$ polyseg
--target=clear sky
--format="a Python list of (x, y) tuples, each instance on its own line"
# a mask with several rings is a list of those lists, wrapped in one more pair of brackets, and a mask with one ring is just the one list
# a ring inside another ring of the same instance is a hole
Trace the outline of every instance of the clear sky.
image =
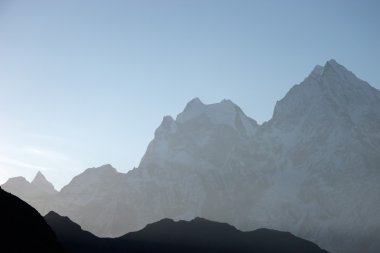
[(188, 1), (176, 0), (96, 1), (92, 0), (38, 1), (0, 0), (0, 184), (10, 177), (22, 175), (30, 181), (38, 169), (59, 188), (85, 169), (109, 163), (123, 173), (137, 166), (164, 115), (176, 116), (192, 98), (198, 97), (205, 103), (214, 103), (226, 98), (238, 104), (246, 114), (260, 123), (270, 119), (276, 101), (282, 98), (293, 85), (302, 81), (316, 65), (333, 58), (376, 88), (380, 89), (380, 1), (316, 0), (283, 1), (199, 0)]

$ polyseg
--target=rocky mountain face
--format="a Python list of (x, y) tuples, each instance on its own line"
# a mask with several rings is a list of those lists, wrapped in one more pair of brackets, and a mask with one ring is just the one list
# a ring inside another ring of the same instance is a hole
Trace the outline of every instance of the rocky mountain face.
[(101, 252), (114, 253), (129, 252), (133, 253), (142, 252), (163, 252), (168, 253), (172, 252), (195, 253), (207, 252), (230, 253), (253, 253), (257, 252), (276, 253), (280, 252), (285, 253), (302, 253), (306, 252), (315, 253), (327, 253), (327, 251), (321, 249), (316, 245), (310, 242), (296, 237), (289, 233), (266, 229), (261, 229), (249, 232), (242, 232), (227, 224), (214, 222), (201, 218), (196, 218), (190, 221), (180, 221), (176, 222), (170, 219), (164, 219), (148, 225), (144, 228), (136, 232), (132, 232), (118, 238), (99, 238), (89, 232), (82, 230), (80, 226), (71, 221), (69, 218), (61, 216), (53, 212), (49, 212), (45, 217), (48, 224), (52, 227), (56, 234), (59, 241), (68, 253), (84, 253), (89, 252), (94, 253)]
[[(260, 125), (245, 115), (239, 107), (228, 100), (206, 106), (198, 99), (191, 100), (175, 120), (168, 115), (164, 118), (138, 167), (125, 174), (119, 173), (109, 165), (90, 169), (79, 175), (60, 191), (49, 205), (49, 209), (68, 216), (83, 227), (99, 236), (119, 236), (129, 231), (134, 231), (163, 218), (184, 219), (188, 220), (199, 217), (231, 224), (242, 230), (249, 230), (264, 227), (286, 231), (317, 243), (323, 248), (335, 253), (376, 252), (380, 250), (380, 119), (380, 92), (331, 59), (323, 66), (317, 66), (305, 80), (291, 89), (282, 100), (277, 102), (272, 119)], [(32, 198), (26, 200), (40, 210), (48, 210), (34, 203)]]

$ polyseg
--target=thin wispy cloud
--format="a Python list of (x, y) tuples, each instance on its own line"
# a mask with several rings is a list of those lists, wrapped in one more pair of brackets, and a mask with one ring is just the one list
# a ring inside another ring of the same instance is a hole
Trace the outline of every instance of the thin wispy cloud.
[(50, 150), (39, 147), (25, 147), (11, 146), (0, 150), (0, 184), (5, 182), (8, 178), (22, 175), (29, 181), (33, 178), (37, 171), (41, 171), (48, 177), (55, 180), (54, 181), (58, 189), (65, 183), (67, 183), (67, 179), (62, 176), (62, 172), (71, 174), (75, 174), (77, 170), (83, 167), (83, 165), (79, 163), (75, 157), (72, 157), (64, 153), (53, 150)]
[(36, 164), (31, 163), (24, 160), (22, 160), (11, 157), (1, 154), (0, 155), (0, 178), (1, 182), (0, 183), (4, 183), (9, 177), (11, 177), (19, 175), (24, 175), (28, 178), (37, 170), (45, 171), (49, 170), (49, 168)]
[(39, 148), (30, 148), (25, 151), (41, 158), (44, 158), (52, 160), (67, 160), (68, 158), (65, 154), (57, 152), (50, 150), (43, 149)]

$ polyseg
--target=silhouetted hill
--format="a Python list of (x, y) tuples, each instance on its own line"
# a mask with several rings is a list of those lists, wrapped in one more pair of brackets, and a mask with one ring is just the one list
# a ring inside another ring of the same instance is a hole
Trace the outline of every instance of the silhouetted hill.
[(40, 214), (32, 207), (17, 197), (5, 191), (0, 188), (0, 222), (1, 226), (0, 233), (0, 252), (9, 253), (15, 253), (32, 252), (45, 253), (63, 252), (60, 248), (56, 240), (55, 234)]
[(130, 233), (118, 238), (99, 238), (88, 232), (84, 231), (67, 217), (63, 217), (51, 211), (45, 218), (49, 225), (53, 228), (57, 235), (58, 239), (70, 253), (101, 252), (115, 253), (124, 252), (216, 252), (229, 252), (292, 253), (302, 252), (315, 253), (327, 253), (315, 244), (305, 240), (296, 237), (289, 233), (266, 229), (261, 229), (250, 232), (243, 232), (225, 223), (219, 223), (200, 218), (196, 218), (191, 221), (180, 221), (176, 222), (170, 219), (165, 219), (148, 225), (143, 229), (139, 231)]
[(99, 238), (89, 232), (82, 230), (79, 225), (71, 221), (68, 217), (64, 217), (52, 211), (45, 216), (46, 221), (54, 231), (57, 236), (58, 241), (63, 245), (66, 251), (70, 253), (79, 252), (90, 252), (94, 253), (101, 252), (114, 252), (109, 250), (112, 248), (111, 243), (112, 239), (103, 238)]

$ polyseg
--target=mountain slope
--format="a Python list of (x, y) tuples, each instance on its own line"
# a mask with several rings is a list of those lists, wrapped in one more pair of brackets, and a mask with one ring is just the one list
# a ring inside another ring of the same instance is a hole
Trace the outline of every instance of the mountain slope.
[(103, 238), (99, 238), (89, 232), (82, 230), (80, 226), (73, 222), (67, 217), (63, 217), (54, 212), (49, 212), (44, 218), (49, 225), (54, 231), (57, 236), (58, 241), (64, 248), (67, 253), (80, 253), (90, 252), (94, 253), (101, 252), (113, 252), (109, 250), (112, 249), (110, 242), (110, 239)]
[(190, 220), (198, 216), (212, 220), (229, 223), (241, 230), (251, 230), (263, 227), (290, 232), (300, 237), (316, 242), (322, 247), (336, 253), (379, 252), (380, 246), (380, 155), (380, 92), (333, 60), (329, 60), (324, 66), (317, 66), (305, 80), (295, 86), (276, 104), (272, 119), (260, 125), (245, 115), (238, 106), (227, 100), (206, 106), (198, 99), (191, 100), (176, 119), (166, 115), (157, 130), (139, 166), (126, 174), (119, 173), (109, 165), (84, 172), (63, 188), (49, 208), (67, 216), (87, 230), (99, 236), (121, 236), (127, 232), (142, 229), (145, 225), (167, 217), (177, 220), (181, 219)]
[(35, 177), (30, 184), (24, 177), (17, 177), (11, 178), (5, 183), (2, 186), (3, 189), (15, 195), (28, 203), (34, 207), (42, 214), (46, 214), (49, 210), (49, 204), (58, 192), (54, 188), (54, 187), (45, 177), (39, 170)]
[(289, 252), (295, 253), (299, 252), (322, 253), (328, 253), (312, 243), (294, 236), (289, 233), (280, 232), (272, 230), (262, 229), (250, 232), (242, 232), (227, 224), (219, 223), (197, 218), (189, 222), (185, 221), (181, 221), (175, 222), (169, 219), (165, 219), (148, 225), (143, 229), (139, 231), (127, 234), (121, 237), (112, 239), (108, 238), (98, 238), (88, 232), (84, 231), (76, 224), (66, 217), (62, 217), (55, 213), (51, 212), (44, 217), (49, 224), (53, 228), (57, 235), (59, 240), (68, 252), (74, 253), (97, 252), (106, 252), (110, 253), (125, 252), (225, 252), (259, 252), (276, 253), (280, 252), (284, 253)]
[[(380, 179), (379, 164), (380, 142), (380, 92), (372, 87), (332, 60), (322, 68), (318, 67), (300, 84), (293, 87), (284, 98), (276, 104), (273, 118), (261, 127), (260, 137), (268, 148), (263, 153), (272, 153), (276, 149), (277, 155), (273, 166), (275, 173), (269, 175), (273, 185), (257, 205), (264, 206), (274, 215), (273, 210), (282, 210), (283, 218), (279, 218), (274, 222), (275, 228), (288, 230), (313, 240), (333, 251), (340, 252), (375, 252), (379, 250), (380, 245), (375, 243), (379, 238), (380, 220), (378, 215), (380, 211), (379, 199), (380, 187), (376, 182)], [(292, 228), (289, 227), (289, 220), (294, 224)]]
[(21, 253), (26, 252), (38, 252), (45, 253), (63, 252), (57, 242), (54, 233), (37, 211), (26, 203), (11, 194), (6, 192), (0, 188), (0, 201), (1, 205), (0, 212), (0, 218), (1, 228), (0, 235), (1, 247), (0, 245), (1, 252), (14, 252)]

